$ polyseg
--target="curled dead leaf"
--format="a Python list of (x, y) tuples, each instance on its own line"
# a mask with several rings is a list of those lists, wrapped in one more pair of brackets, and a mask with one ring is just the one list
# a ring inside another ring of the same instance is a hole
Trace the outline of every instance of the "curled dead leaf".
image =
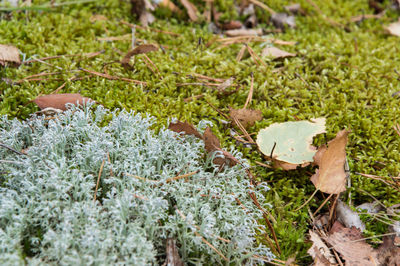
[(224, 30), (228, 30), (239, 29), (244, 25), (239, 21), (235, 20), (230, 20), (232, 21), (229, 21), (225, 23), (221, 24), (221, 28)]
[(211, 127), (207, 127), (203, 135), (203, 138), (205, 146), (205, 150), (210, 154), (211, 153), (218, 152), (221, 154), (216, 155), (213, 160), (213, 163), (221, 166), (221, 167), (225, 165), (233, 166), (237, 164), (238, 160), (231, 154), (221, 149), (221, 145), (219, 139), (213, 133), (210, 128)]
[(250, 126), (253, 126), (256, 121), (258, 121), (262, 120), (262, 113), (260, 110), (246, 109), (236, 109), (230, 108), (229, 115), (230, 115), (232, 119), (236, 119), (246, 128)]
[(59, 109), (64, 111), (67, 109), (66, 104), (77, 104), (82, 105), (88, 102), (93, 100), (89, 98), (81, 96), (80, 94), (71, 94), (65, 93), (67, 94), (54, 94), (41, 96), (37, 97), (34, 101), (38, 106), (41, 109), (49, 108)]
[(178, 133), (180, 133), (182, 132), (187, 135), (193, 135), (197, 137), (198, 138), (202, 139), (203, 137), (197, 130), (194, 126), (186, 122), (176, 121), (178, 122), (172, 123), (171, 122), (168, 128), (168, 129)]
[(324, 265), (328, 266), (336, 263), (335, 257), (327, 246), (319, 236), (319, 235), (311, 230), (309, 230), (310, 238), (311, 242), (313, 243), (311, 247), (307, 252), (314, 260), (315, 265)]
[(5, 65), (8, 63), (12, 65), (17, 65), (18, 67), (21, 63), (20, 57), (18, 49), (14, 46), (10, 45), (4, 45), (0, 44), (0, 65), (6, 66)]
[(131, 50), (125, 55), (121, 61), (121, 64), (125, 67), (130, 67), (129, 62), (132, 56), (138, 55), (139, 54), (148, 53), (153, 51), (157, 51), (159, 49), (156, 45), (152, 44), (142, 44), (144, 45), (140, 45)]
[(376, 250), (375, 250), (368, 244), (362, 239), (362, 235), (360, 230), (354, 227), (350, 228), (346, 228), (342, 226), (336, 221), (331, 230), (332, 234), (325, 238), (325, 239), (337, 252), (341, 254), (347, 265), (372, 266), (379, 265), (378, 260), (378, 255)]
[(197, 21), (198, 19), (198, 14), (197, 16), (198, 11), (195, 5), (188, 0), (180, 0), (180, 1), (187, 11), (189, 17), (191, 21)]
[(343, 130), (337, 133), (336, 138), (328, 142), (328, 148), (324, 145), (320, 147), (314, 157), (314, 163), (320, 167), (317, 169), (315, 174), (311, 177), (311, 181), (312, 181), (316, 188), (325, 193), (333, 194), (337, 194), (346, 190), (346, 178), (347, 176), (344, 167), (346, 159), (346, 150), (345, 150), (348, 138), (349, 130)]

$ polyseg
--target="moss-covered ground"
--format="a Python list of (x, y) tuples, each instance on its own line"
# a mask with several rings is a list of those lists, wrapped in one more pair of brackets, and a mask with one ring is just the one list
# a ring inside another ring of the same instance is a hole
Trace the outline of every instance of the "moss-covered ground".
[[(294, 46), (276, 46), (298, 55), (277, 62), (263, 57), (266, 64), (257, 66), (249, 55), (237, 63), (236, 58), (242, 44), (220, 47), (218, 42), (211, 42), (215, 37), (207, 30), (207, 23), (189, 23), (187, 19), (174, 17), (166, 12), (159, 12), (160, 16), (149, 30), (136, 29), (135, 39), (164, 46), (164, 50), (147, 54), (159, 70), (158, 76), (147, 67), (143, 54), (134, 58), (134, 70), (125, 70), (118, 62), (131, 46), (131, 37), (116, 41), (101, 41), (97, 38), (131, 34), (131, 29), (119, 21), (135, 22), (130, 12), (130, 2), (114, 0), (100, 1), (93, 3), (75, 4), (43, 11), (33, 10), (0, 14), (0, 43), (15, 45), (23, 54), (24, 60), (51, 56), (89, 53), (105, 50), (102, 54), (89, 58), (82, 56), (69, 57), (65, 56), (43, 62), (35, 61), (16, 68), (9, 67), (0, 69), (0, 114), (24, 119), (39, 109), (31, 101), (39, 95), (51, 93), (66, 82), (60, 93), (78, 92), (99, 102), (108, 108), (123, 108), (149, 113), (159, 119), (160, 124), (173, 117), (196, 124), (204, 118), (214, 122), (214, 130), (221, 139), (224, 147), (236, 146), (250, 161), (258, 178), (269, 183), (271, 190), (267, 195), (271, 206), (270, 211), (277, 221), (273, 223), (282, 251), (281, 260), (296, 255), (298, 264), (312, 261), (306, 253), (308, 246), (307, 239), (310, 217), (306, 207), (294, 212), (313, 192), (314, 188), (309, 179), (314, 170), (310, 168), (288, 172), (256, 166), (255, 161), (263, 161), (258, 153), (237, 144), (229, 135), (230, 127), (222, 123), (223, 118), (207, 102), (224, 111), (229, 107), (240, 108), (244, 106), (250, 86), (251, 73), (254, 73), (254, 96), (249, 108), (262, 110), (264, 119), (248, 130), (251, 134), (273, 123), (320, 117), (327, 117), (327, 135), (316, 140), (316, 145), (333, 138), (340, 129), (346, 128), (351, 130), (347, 152), (351, 175), (351, 200), (354, 205), (372, 201), (370, 194), (388, 206), (399, 202), (400, 193), (379, 181), (365, 178), (355, 173), (365, 173), (383, 176), (398, 176), (400, 168), (400, 138), (392, 128), (399, 122), (400, 98), (391, 95), (399, 91), (399, 38), (385, 33), (384, 26), (398, 19), (396, 11), (390, 10), (380, 19), (368, 19), (358, 23), (349, 22), (352, 16), (372, 12), (367, 1), (316, 1), (325, 16), (345, 25), (347, 29), (329, 24), (307, 1), (298, 1), (309, 15), (296, 17), (297, 27), (268, 37), (297, 42)], [(203, 86), (177, 86), (178, 83), (198, 82), (187, 75), (195, 73), (217, 78), (237, 77), (235, 82), (242, 85), (237, 92), (220, 98), (216, 91)], [(111, 80), (96, 76), (79, 80), (71, 78), (88, 76), (81, 68), (147, 82), (147, 87), (119, 80)], [(387, 225), (367, 219), (367, 235), (385, 234)], [(274, 10), (283, 12), (283, 6), (292, 1), (263, 0)], [(314, 212), (322, 202), (322, 195), (318, 193), (308, 206)], [(58, 74), (36, 77), (43, 80), (21, 81), (26, 77), (43, 72)], [(266, 43), (253, 43), (248, 44), (259, 55)], [(94, 14), (105, 15), (108, 20), (90, 21)], [(204, 97), (187, 102), (183, 99), (204, 93)], [(267, 22), (269, 14), (259, 9), (259, 15)], [(166, 30), (180, 35), (176, 36), (158, 32), (152, 29)], [(263, 28), (272, 29), (270, 25), (265, 24)]]

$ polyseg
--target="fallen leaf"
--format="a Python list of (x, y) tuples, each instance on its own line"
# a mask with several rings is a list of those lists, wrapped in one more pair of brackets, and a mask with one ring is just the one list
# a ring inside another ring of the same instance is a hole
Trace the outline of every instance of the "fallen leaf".
[(224, 30), (227, 30), (240, 29), (243, 25), (240, 21), (234, 20), (230, 21), (229, 21), (225, 23), (221, 24), (221, 28)]
[(300, 121), (280, 123), (275, 123), (264, 129), (259, 132), (256, 141), (261, 152), (266, 156), (270, 156), (273, 150), (273, 159), (297, 165), (312, 162), (317, 149), (312, 146), (312, 140), (314, 136), (325, 132), (325, 118), (316, 118), (312, 122), (306, 121)]
[(138, 55), (139, 54), (148, 53), (153, 51), (157, 51), (159, 49), (156, 45), (152, 44), (144, 44), (136, 47), (128, 52), (121, 61), (121, 64), (125, 67), (131, 68), (130, 67), (129, 62), (132, 56)]
[(209, 153), (219, 152), (222, 153), (214, 157), (213, 162), (213, 163), (221, 166), (221, 167), (225, 165), (233, 166), (237, 164), (238, 160), (231, 154), (221, 149), (221, 145), (219, 140), (212, 132), (210, 128), (211, 127), (207, 127), (203, 135), (203, 138), (205, 146), (205, 150)]
[(233, 82), (235, 79), (235, 77), (230, 77), (230, 78), (221, 83), (217, 88), (216, 86), (216, 90), (217, 90), (221, 93), (225, 91), (225, 90), (231, 86), (232, 86)]
[(66, 104), (70, 103), (71, 104), (76, 104), (83, 105), (83, 104), (93, 100), (89, 98), (81, 96), (80, 94), (71, 94), (65, 93), (67, 94), (54, 94), (41, 96), (37, 97), (34, 101), (38, 106), (41, 109), (49, 108), (50, 107), (55, 109), (59, 109), (64, 111), (67, 109)]
[(236, 29), (232, 30), (228, 30), (224, 32), (228, 37), (248, 36), (260, 36), (263, 34), (262, 29)]
[(322, 240), (317, 233), (316, 233), (309, 229), (310, 239), (313, 243), (311, 247), (307, 252), (314, 260), (315, 265), (324, 265), (328, 266), (336, 263), (335, 257), (334, 256), (330, 250)]
[(325, 193), (333, 194), (337, 194), (346, 190), (346, 186), (345, 185), (347, 176), (344, 168), (346, 157), (346, 152), (345, 148), (347, 143), (348, 135), (350, 132), (346, 130), (343, 130), (337, 133), (336, 138), (328, 142), (328, 148), (324, 145), (320, 147), (315, 155), (314, 160), (315, 164), (319, 166), (319, 169), (316, 169), (316, 173), (311, 177), (311, 181), (312, 181), (316, 188)]
[(363, 266), (374, 266), (378, 265), (378, 260), (377, 251), (375, 250), (363, 240), (359, 240), (363, 238), (362, 237), (360, 230), (354, 227), (350, 228), (346, 228), (342, 226), (336, 221), (332, 228), (333, 233), (324, 239), (326, 240), (328, 244), (332, 245), (335, 250), (340, 253), (342, 257), (345, 261), (346, 265)]
[(278, 59), (280, 58), (293, 57), (297, 55), (292, 53), (287, 52), (275, 47), (267, 47), (262, 50), (262, 56), (273, 57), (271, 58)]
[(189, 17), (191, 21), (195, 21), (194, 22), (198, 20), (198, 16), (197, 15), (198, 11), (195, 5), (188, 0), (180, 0), (180, 1), (187, 11)]
[(400, 36), (400, 21), (397, 22), (393, 23), (392, 23), (387, 26), (386, 29), (387, 30), (389, 34), (396, 36)]
[(8, 62), (9, 63), (19, 66), (21, 63), (19, 52), (19, 50), (14, 46), (8, 45), (4, 45), (0, 44), (0, 65), (1, 65), (5, 66)]
[(380, 245), (377, 251), (378, 251), (378, 259), (380, 263), (380, 265), (390, 265), (399, 266), (400, 264), (400, 247), (396, 246), (395, 240), (397, 236), (384, 236), (383, 239), (383, 244)]
[(183, 266), (184, 264), (179, 255), (178, 249), (176, 245), (175, 240), (171, 238), (168, 238), (166, 244), (166, 265), (169, 266)]
[(287, 13), (275, 13), (271, 15), (271, 20), (272, 22), (275, 27), (280, 29), (283, 31), (284, 31), (286, 27), (294, 28), (296, 27), (295, 18), (294, 16), (286, 14)]
[(354, 211), (347, 205), (342, 201), (338, 198), (336, 209), (337, 220), (339, 221), (347, 227), (349, 228), (354, 227), (358, 228), (359, 230), (364, 231), (366, 228), (365, 224), (362, 222), (360, 218), (358, 213)]
[(171, 122), (168, 128), (168, 129), (178, 133), (180, 133), (182, 132), (187, 135), (193, 135), (197, 137), (198, 138), (203, 139), (203, 137), (197, 130), (194, 126), (186, 122), (176, 121), (178, 122), (172, 123)]
[(229, 114), (233, 120), (235, 118), (246, 128), (250, 126), (253, 126), (255, 121), (258, 121), (262, 120), (262, 113), (260, 110), (246, 109), (234, 109), (230, 108)]

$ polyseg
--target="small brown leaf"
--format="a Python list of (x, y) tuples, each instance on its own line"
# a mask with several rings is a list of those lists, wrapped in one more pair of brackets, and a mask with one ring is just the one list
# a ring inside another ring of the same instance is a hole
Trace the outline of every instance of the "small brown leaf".
[(345, 148), (347, 143), (348, 135), (351, 131), (343, 130), (337, 133), (336, 138), (328, 142), (328, 149), (324, 145), (320, 147), (314, 157), (314, 161), (319, 167), (316, 172), (311, 178), (311, 180), (317, 189), (325, 193), (333, 194), (337, 194), (346, 190), (346, 174), (344, 169), (344, 165), (346, 160), (346, 152)]
[(267, 47), (262, 50), (262, 56), (273, 57), (271, 58), (278, 59), (280, 58), (293, 57), (297, 55), (292, 53), (287, 52), (275, 47)]
[(158, 50), (158, 48), (156, 45), (152, 44), (144, 44), (136, 47), (128, 52), (121, 61), (121, 64), (125, 67), (130, 67), (129, 62), (132, 56), (134, 56), (140, 54), (147, 53)]
[(166, 244), (166, 265), (171, 266), (183, 266), (184, 264), (179, 255), (178, 249), (176, 245), (175, 240), (171, 238), (168, 238)]
[(213, 159), (213, 163), (222, 166), (226, 165), (233, 166), (240, 162), (230, 153), (221, 149), (221, 145), (219, 139), (214, 135), (209, 127), (207, 127), (203, 135), (203, 139), (205, 144), (205, 149), (208, 153), (212, 153), (217, 151), (221, 152), (224, 158), (220, 157), (216, 157)]
[(213, 133), (210, 128), (211, 127), (207, 127), (203, 135), (203, 139), (205, 144), (205, 150), (210, 153), (215, 151), (221, 149), (221, 145), (219, 140)]
[(195, 5), (188, 0), (180, 0), (180, 1), (187, 11), (189, 17), (191, 21), (196, 21), (198, 20), (198, 16), (197, 15), (198, 11)]
[(20, 57), (18, 49), (14, 46), (8, 45), (4, 45), (0, 44), (0, 65), (6, 66), (6, 63), (10, 63), (19, 66), (21, 63)]
[(184, 134), (189, 135), (193, 135), (201, 139), (203, 138), (201, 134), (194, 128), (194, 126), (186, 122), (177, 121), (176, 123), (170, 123), (168, 129), (178, 133), (184, 132)]
[(361, 241), (362, 237), (361, 233), (358, 229), (354, 227), (350, 228), (346, 228), (342, 226), (337, 226), (337, 221), (332, 228), (333, 233), (325, 239), (337, 252), (341, 254), (347, 265), (365, 266), (370, 265), (378, 265), (378, 260), (377, 251), (364, 241)]
[(89, 101), (93, 101), (92, 99), (84, 97), (79, 94), (70, 94), (66, 93), (68, 94), (54, 94), (41, 96), (37, 97), (34, 101), (38, 106), (40, 109), (44, 109), (49, 107), (62, 110), (64, 111), (67, 109), (66, 104), (70, 103), (71, 104), (77, 104), (83, 105), (83, 104), (88, 102)]
[(245, 109), (234, 109), (230, 108), (229, 114), (233, 120), (235, 118), (246, 128), (254, 125), (255, 121), (259, 121), (263, 119), (261, 110)]

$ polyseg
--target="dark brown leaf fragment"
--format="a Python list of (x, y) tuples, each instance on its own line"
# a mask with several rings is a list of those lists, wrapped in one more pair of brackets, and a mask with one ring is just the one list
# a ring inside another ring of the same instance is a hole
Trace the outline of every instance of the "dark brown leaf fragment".
[(203, 138), (201, 134), (194, 128), (194, 126), (186, 122), (176, 121), (178, 122), (172, 123), (171, 122), (168, 128), (168, 129), (178, 133), (180, 133), (182, 132), (187, 135), (193, 135), (201, 139)]
[(254, 125), (255, 121), (259, 121), (262, 120), (262, 113), (260, 110), (246, 109), (236, 109), (230, 108), (229, 114), (234, 121), (235, 118), (246, 128)]

